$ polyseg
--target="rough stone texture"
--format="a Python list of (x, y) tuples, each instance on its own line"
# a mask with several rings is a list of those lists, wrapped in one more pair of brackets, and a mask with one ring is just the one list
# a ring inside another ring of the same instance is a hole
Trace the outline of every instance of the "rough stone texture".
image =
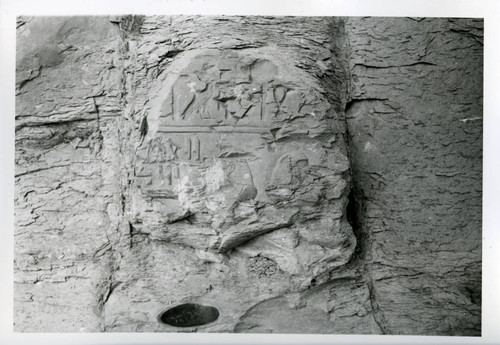
[[(131, 248), (121, 252), (120, 270), (115, 272), (114, 281), (118, 284), (105, 305), (105, 328), (111, 331), (160, 331), (173, 329), (157, 322), (156, 316), (166, 305), (191, 302), (216, 306), (222, 312), (217, 322), (198, 328), (204, 331), (232, 331), (248, 309), (265, 300), (307, 289), (315, 278), (325, 282), (331, 270), (348, 262), (357, 242), (345, 214), (349, 189), (349, 165), (342, 131), (340, 98), (344, 93), (340, 65), (331, 59), (329, 22), (324, 18), (285, 18), (281, 19), (192, 17), (152, 17), (141, 19), (140, 36), (130, 32), (125, 39), (131, 68), (128, 96), (131, 134), (130, 148), (123, 153), (130, 165), (126, 211), (129, 215)], [(282, 32), (268, 30), (270, 25), (282, 28)], [(310, 35), (316, 41), (303, 42)]]
[(351, 85), (350, 100), (346, 108), (358, 227), (361, 231), (365, 260), (378, 310), (378, 321), (385, 333), (404, 334), (434, 334), (479, 335), (481, 328), (481, 206), (482, 184), (482, 119), (483, 21), (478, 19), (351, 18), (345, 22), (346, 43), (350, 48), (349, 65)]
[[(16, 141), (15, 331), (273, 332), (279, 333), (438, 334), (480, 335), (481, 225), (482, 22), (477, 20), (350, 18), (120, 16), (116, 17), (18, 18)], [(219, 319), (206, 325), (178, 328), (158, 322), (161, 312), (186, 302), (219, 308)]]
[(18, 22), (17, 78), (16, 83), (16, 130), (15, 269), (15, 331), (89, 331), (101, 329), (99, 316), (103, 293), (107, 289), (105, 277), (109, 275), (110, 249), (116, 226), (115, 221), (106, 213), (113, 209), (112, 204), (120, 201), (120, 194), (115, 181), (120, 172), (115, 157), (119, 149), (119, 120), (121, 112), (121, 91), (119, 87), (122, 76), (116, 66), (116, 51), (119, 47), (118, 29), (109, 24), (108, 18), (21, 18)]

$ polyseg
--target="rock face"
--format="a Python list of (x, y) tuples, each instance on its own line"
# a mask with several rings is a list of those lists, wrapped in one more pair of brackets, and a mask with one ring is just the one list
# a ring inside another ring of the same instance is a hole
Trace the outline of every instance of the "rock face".
[(421, 334), (480, 335), (482, 22), (473, 20), (356, 18), (186, 17), (107, 17), (18, 18), (16, 142), (15, 331), (71, 331), (226, 332)]
[[(351, 75), (351, 99), (346, 108), (355, 196), (357, 225), (362, 229), (365, 260), (377, 303), (379, 322), (386, 333), (480, 335), (481, 295), (481, 207), (482, 183), (482, 89), (483, 53), (482, 20), (462, 19), (349, 19), (345, 25), (346, 39), (354, 53), (349, 60)], [(372, 36), (385, 38), (376, 41)]]
[(119, 222), (120, 209), (113, 205), (120, 205), (119, 164), (117, 157), (121, 135), (118, 124), (122, 111), (122, 93), (119, 87), (123, 76), (117, 67), (117, 52), (120, 46), (119, 31), (105, 18), (26, 18), (19, 21), (17, 60), (16, 130), (15, 269), (15, 331), (91, 331), (101, 329), (100, 310), (105, 292), (109, 290), (108, 276), (113, 265), (109, 251), (115, 240), (114, 230)]

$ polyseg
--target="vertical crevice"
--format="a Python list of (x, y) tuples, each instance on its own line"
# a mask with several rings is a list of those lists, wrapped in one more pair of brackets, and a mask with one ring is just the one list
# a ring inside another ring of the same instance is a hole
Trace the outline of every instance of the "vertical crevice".
[(352, 111), (357, 107), (353, 107), (352, 86), (351, 80), (352, 76), (350, 67), (351, 55), (351, 49), (346, 30), (346, 18), (333, 18), (330, 26), (332, 41), (336, 57), (343, 67), (345, 80), (343, 84), (345, 89), (345, 93), (342, 99), (342, 108), (339, 120), (343, 123), (343, 131), (344, 141), (346, 145), (346, 153), (350, 163), (350, 191), (348, 197), (348, 203), (346, 207), (346, 217), (351, 226), (357, 241), (356, 249), (353, 256), (355, 263), (359, 266), (362, 278), (369, 290), (369, 301), (371, 306), (373, 319), (378, 326), (382, 334), (392, 334), (382, 310), (378, 302), (376, 290), (374, 286), (371, 269), (372, 269), (371, 257), (372, 243), (372, 236), (370, 228), (366, 223), (365, 216), (366, 203), (367, 197), (362, 187), (363, 183), (363, 175), (357, 163), (356, 148), (353, 138), (354, 133), (351, 129), (351, 122), (353, 118)]
[(369, 289), (369, 294), (370, 302), (372, 310), (372, 314), (375, 322), (378, 326), (382, 334), (389, 335), (393, 334), (389, 328), (387, 322), (383, 313), (380, 309), (377, 299), (376, 290), (371, 279), (368, 285)]
[(337, 61), (343, 70), (342, 75), (343, 78), (342, 85), (341, 109), (339, 111), (339, 121), (342, 125), (342, 134), (346, 148), (345, 149), (350, 165), (349, 171), (350, 179), (350, 190), (348, 196), (348, 202), (346, 208), (346, 216), (347, 220), (351, 226), (356, 237), (357, 243), (355, 251), (355, 257), (363, 262), (365, 261), (367, 250), (367, 237), (364, 230), (363, 223), (364, 206), (363, 203), (364, 195), (358, 183), (357, 168), (354, 161), (354, 155), (347, 113), (351, 108), (351, 74), (349, 66), (350, 52), (350, 47), (345, 29), (346, 18), (332, 18), (330, 22), (330, 34), (333, 53)]
[(115, 272), (119, 269), (117, 256), (115, 251), (111, 250), (109, 254), (104, 259), (104, 264), (100, 272), (100, 277), (98, 278), (98, 282), (96, 286), (97, 290), (94, 313), (99, 318), (100, 328), (102, 332), (106, 331), (106, 305), (115, 287), (119, 285), (115, 280)]
[(121, 83), (120, 83), (123, 113), (120, 119), (119, 141), (121, 169), (122, 175), (120, 180), (121, 222), (121, 239), (123, 244), (123, 248), (132, 248), (130, 222), (127, 216), (129, 210), (130, 190), (135, 173), (134, 165), (135, 144), (131, 138), (139, 135), (135, 132), (138, 128), (135, 117), (136, 111), (134, 104), (136, 76), (135, 70), (137, 63), (136, 49), (141, 33), (141, 28), (144, 21), (144, 16), (131, 15), (114, 18), (114, 22), (119, 24), (121, 41), (120, 52), (122, 64), (121, 69)]
[(101, 119), (99, 107), (99, 106), (94, 95), (92, 98), (95, 110), (96, 115), (97, 131), (97, 136), (96, 140), (98, 141), (97, 150), (96, 149), (94, 153), (99, 154), (103, 146), (103, 135), (101, 125)]
[(351, 188), (348, 197), (348, 203), (346, 209), (346, 217), (348, 222), (351, 226), (354, 234), (356, 238), (357, 243), (354, 254), (356, 258), (364, 263), (366, 259), (367, 247), (367, 239), (362, 227), (363, 211), (363, 199), (360, 192), (356, 192), (355, 180), (353, 177), (351, 180)]
[(382, 334), (392, 334), (387, 322), (384, 314), (378, 302), (376, 290), (373, 281), (371, 256), (373, 239), (370, 227), (366, 223), (365, 214), (367, 197), (364, 190), (361, 186), (364, 178), (363, 174), (357, 163), (356, 148), (350, 130), (350, 120), (353, 116), (349, 113), (353, 109), (351, 106), (352, 102), (347, 102), (344, 110), (345, 118), (345, 128), (347, 151), (350, 164), (351, 188), (349, 195), (349, 201), (346, 210), (346, 215), (356, 237), (357, 243), (355, 251), (355, 256), (359, 261), (363, 279), (369, 288), (369, 297), (372, 310), (372, 315)]
[[(123, 16), (115, 18), (110, 18), (111, 23), (119, 24), (120, 40), (118, 54), (120, 63), (119, 67), (121, 76), (118, 87), (120, 91), (120, 104), (122, 112), (118, 120), (117, 136), (118, 142), (119, 167), (120, 173), (117, 181), (119, 192), (118, 202), (119, 218), (118, 228), (119, 234), (116, 245), (113, 246), (105, 263), (102, 267), (98, 285), (97, 304), (95, 312), (100, 319), (101, 331), (105, 332), (109, 326), (106, 313), (107, 305), (116, 288), (120, 283), (117, 279), (117, 274), (119, 270), (124, 251), (130, 250), (131, 244), (131, 227), (127, 217), (129, 206), (130, 181), (133, 170), (130, 163), (131, 148), (130, 135), (135, 125), (134, 117), (133, 98), (134, 69), (134, 44), (129, 43), (138, 39), (144, 16)], [(101, 135), (99, 106), (95, 98), (93, 98), (99, 126), (99, 133)]]

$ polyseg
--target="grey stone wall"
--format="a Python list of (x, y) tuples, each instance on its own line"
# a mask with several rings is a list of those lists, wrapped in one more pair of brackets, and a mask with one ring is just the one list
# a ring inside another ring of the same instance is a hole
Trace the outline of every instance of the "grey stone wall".
[(384, 332), (399, 334), (443, 334), (476, 335), (480, 333), (481, 307), (481, 207), (482, 185), (482, 111), (483, 41), (482, 20), (468, 19), (353, 18), (346, 21), (346, 44), (349, 48), (350, 100), (346, 107), (346, 113), (357, 216), (367, 273), (371, 282), (379, 323)]
[[(15, 330), (46, 332), (73, 331), (232, 332), (480, 335), (481, 287), (482, 20), (293, 17), (206, 17), (125, 16), (111, 17), (18, 18), (16, 101)], [(157, 320), (162, 311), (187, 302), (216, 307), (220, 314), (215, 322), (176, 329)]]

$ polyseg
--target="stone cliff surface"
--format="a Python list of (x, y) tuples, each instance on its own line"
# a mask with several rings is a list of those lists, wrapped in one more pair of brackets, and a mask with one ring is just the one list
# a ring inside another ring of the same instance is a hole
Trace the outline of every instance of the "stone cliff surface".
[(481, 308), (482, 20), (458, 19), (356, 18), (296, 17), (111, 16), (99, 17), (18, 18), (16, 101), (15, 330), (44, 332), (79, 331), (338, 333), (480, 335)]
[(481, 330), (482, 116), (483, 43), (482, 19), (430, 19), (394, 18), (388, 19), (364, 18), (347, 20), (345, 44), (350, 45), (349, 70), (351, 74), (350, 98), (345, 111), (349, 132), (349, 143), (357, 226), (361, 231), (364, 260), (377, 306), (379, 324), (385, 333), (479, 335)]

